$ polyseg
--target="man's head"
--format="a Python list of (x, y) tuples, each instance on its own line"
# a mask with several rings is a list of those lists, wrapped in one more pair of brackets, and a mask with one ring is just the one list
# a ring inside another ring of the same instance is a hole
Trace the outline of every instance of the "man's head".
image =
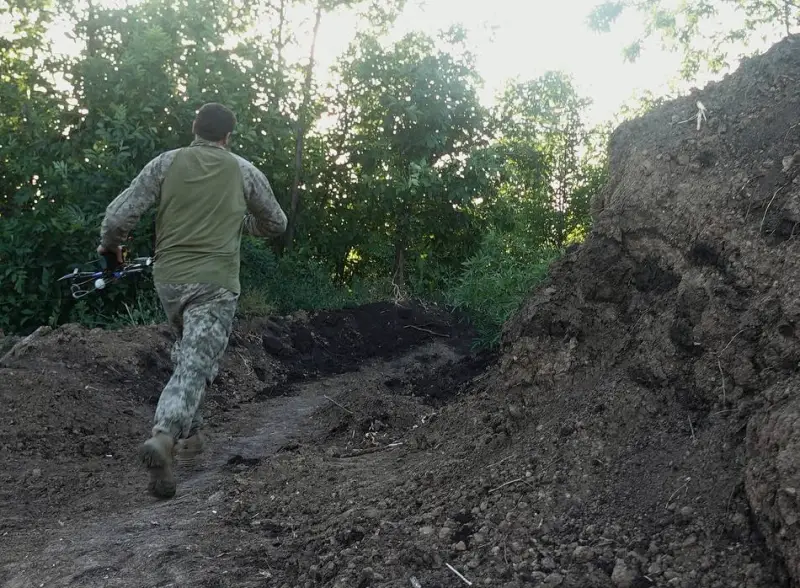
[(235, 126), (236, 122), (236, 118), (234, 114), (231, 110), (220, 104), (216, 103), (207, 103), (200, 108), (193, 124), (193, 131), (196, 136), (202, 139), (226, 145)]

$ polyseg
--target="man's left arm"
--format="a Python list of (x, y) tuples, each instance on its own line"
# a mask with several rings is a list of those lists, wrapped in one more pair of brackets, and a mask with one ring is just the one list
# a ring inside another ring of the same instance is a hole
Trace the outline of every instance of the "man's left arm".
[(161, 185), (172, 158), (172, 152), (166, 152), (151, 160), (142, 170), (125, 190), (121, 193), (108, 205), (101, 226), (101, 240), (100, 249), (106, 251), (114, 251), (120, 246), (145, 212), (156, 202), (160, 194)]

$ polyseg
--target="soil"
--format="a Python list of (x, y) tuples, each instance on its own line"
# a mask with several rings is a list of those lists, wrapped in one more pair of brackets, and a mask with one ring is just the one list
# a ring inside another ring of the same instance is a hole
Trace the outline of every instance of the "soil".
[[(228, 534), (223, 515), (231, 505), (223, 494), (227, 481), (240, 479), (277, 456), (302, 453), (306, 447), (337, 447), (333, 455), (369, 455), (415, 425), (437, 399), (429, 397), (430, 384), (440, 378), (448, 384), (448, 396), (454, 396), (468, 381), (451, 375), (455, 368), (469, 364), (477, 374), (489, 358), (469, 355), (473, 334), (467, 324), (431, 305), (379, 303), (350, 309), (237, 322), (219, 377), (208, 392), (203, 410), (209, 444), (201, 463), (179, 463), (180, 490), (176, 499), (162, 504), (145, 494), (145, 475), (136, 462), (136, 449), (148, 434), (157, 397), (171, 373), (169, 329), (163, 326), (106, 331), (67, 325), (51, 332), (46, 327), (20, 343), (5, 357), (0, 372), (0, 401), (5, 407), (0, 430), (0, 456), (5, 466), (0, 474), (0, 578), (5, 586), (152, 586), (215, 585), (207, 563), (197, 567), (197, 580), (174, 559), (175, 554), (204, 562), (191, 545), (202, 551)], [(218, 533), (207, 526), (207, 514), (224, 527)], [(337, 398), (356, 392), (345, 407)]]
[[(595, 220), (591, 235), (552, 267), (549, 277), (506, 325), (498, 354), (473, 354), (469, 328), (435, 306), (385, 304), (238, 324), (222, 369), (203, 406), (210, 439), (200, 463), (180, 463), (178, 495), (168, 502), (150, 499), (134, 453), (147, 433), (157, 397), (170, 372), (168, 332), (161, 326), (105, 332), (66, 326), (22, 344), (0, 367), (0, 460), (0, 578), (5, 586), (158, 587), (450, 587), (463, 586), (784, 588), (800, 585), (800, 401), (796, 397), (800, 359), (800, 257), (794, 229), (800, 220), (799, 40), (790, 37), (723, 80), (620, 126), (612, 137), (610, 183), (593, 205)], [(699, 132), (692, 117), (699, 99), (708, 110)]]

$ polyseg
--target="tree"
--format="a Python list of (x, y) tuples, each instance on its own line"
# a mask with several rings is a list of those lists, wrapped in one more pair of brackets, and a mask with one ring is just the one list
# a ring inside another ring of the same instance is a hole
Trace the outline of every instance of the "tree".
[[(295, 132), (295, 155), (294, 176), (291, 191), (287, 230), (284, 239), (284, 247), (291, 252), (294, 243), (300, 203), (300, 186), (303, 167), (304, 143), (309, 124), (315, 113), (311, 112), (313, 78), (316, 54), (316, 45), (323, 14), (337, 9), (358, 7), (365, 4), (365, 0), (316, 0), (314, 9), (313, 26), (308, 61), (304, 69), (304, 78), (301, 102)], [(366, 18), (373, 24), (384, 27), (393, 20), (404, 5), (405, 0), (382, 1), (372, 0), (366, 6)]]
[[(31, 210), (41, 199), (41, 161), (61, 146), (60, 133), (66, 95), (55, 87), (54, 81), (47, 71), (57, 65), (50, 55), (45, 32), (52, 22), (53, 14), (46, 0), (14, 1), (0, 6), (0, 22), (7, 19), (12, 23), (8, 35), (0, 38), (0, 104), (2, 108), (0, 119), (0, 218), (7, 218)], [(39, 156), (29, 156), (37, 152)]]
[[(335, 98), (337, 122), (330, 141), (335, 148), (330, 157), (335, 185), (330, 187), (326, 208), (354, 220), (343, 223), (334, 218), (340, 229), (349, 230), (350, 249), (356, 249), (363, 262), (382, 265), (391, 250), (391, 274), (396, 284), (404, 285), (411, 253), (415, 259), (427, 256), (435, 249), (458, 247), (456, 236), (467, 222), (474, 194), (465, 180), (464, 173), (469, 152), (484, 139), (482, 132), (486, 116), (478, 100), (476, 89), (479, 80), (468, 52), (459, 57), (437, 48), (437, 40), (421, 34), (409, 34), (390, 48), (384, 48), (374, 36), (362, 35), (351, 47), (336, 69), (340, 77)], [(464, 38), (455, 33), (441, 38), (458, 46)]]
[(632, 62), (639, 57), (644, 41), (652, 36), (658, 38), (666, 49), (680, 52), (682, 56), (681, 76), (686, 80), (693, 80), (704, 68), (714, 75), (731, 66), (734, 61), (753, 52), (747, 48), (759, 35), (764, 42), (776, 42), (781, 35), (796, 32), (800, 23), (800, 3), (796, 0), (681, 0), (676, 9), (664, 0), (609, 0), (596, 6), (588, 17), (589, 27), (596, 31), (608, 32), (620, 16), (627, 11), (639, 12), (645, 19), (644, 34), (627, 46), (624, 52), (625, 59)]
[[(127, 283), (76, 303), (54, 278), (94, 256), (103, 209), (157, 153), (189, 143), (195, 110), (204, 102), (219, 101), (233, 107), (239, 120), (231, 147), (265, 171), (292, 224), (281, 256), (260, 240), (246, 240), (243, 249), (243, 298), (285, 311), (353, 300), (355, 291), (387, 291), (390, 281), (410, 294), (438, 296), (465, 271), (469, 281), (496, 276), (496, 292), (514, 284), (505, 297), (510, 305), (527, 284), (529, 270), (539, 273), (558, 247), (581, 238), (586, 229), (588, 202), (604, 178), (604, 135), (584, 127), (585, 100), (577, 95), (569, 79), (553, 72), (534, 81), (510, 83), (492, 113), (478, 101), (479, 79), (466, 37), (458, 27), (434, 36), (415, 33), (389, 44), (385, 34), (404, 0), (262, 0), (244, 5), (233, 0), (183, 0), (172, 4), (149, 0), (114, 5), (98, 0), (12, 0), (0, 7), (14, 27), (0, 36), (0, 328), (26, 332), (40, 325), (76, 321), (95, 326), (109, 325), (135, 297), (138, 287)], [(297, 43), (291, 9), (300, 6), (310, 13), (309, 30), (320, 30), (332, 10), (346, 10), (357, 15), (358, 29), (349, 48), (338, 60), (331, 85), (319, 88), (313, 35), (305, 59), (291, 61), (289, 48)], [(58, 59), (47, 45), (45, 32), (54, 20), (68, 20), (81, 53)], [(143, 255), (152, 247), (153, 229), (151, 216), (133, 230), (132, 249)], [(473, 298), (493, 290), (463, 284)], [(475, 309), (498, 303), (488, 299), (469, 303)], [(147, 283), (138, 296), (153, 296)], [(530, 258), (543, 262), (531, 270)]]
[[(3, 297), (0, 301), (0, 328), (58, 322), (76, 309), (53, 277), (76, 261), (83, 261), (96, 246), (100, 221), (106, 205), (126, 186), (148, 160), (164, 150), (184, 145), (191, 140), (191, 123), (197, 108), (205, 101), (222, 101), (233, 107), (239, 119), (234, 148), (267, 170), (277, 193), (285, 193), (291, 168), (291, 115), (270, 107), (274, 94), (287, 92), (268, 44), (251, 38), (233, 47), (225, 47), (227, 33), (245, 33), (255, 25), (255, 10), (209, 0), (189, 0), (173, 5), (147, 0), (121, 8), (99, 7), (77, 11), (68, 3), (59, 5), (65, 12), (57, 15), (74, 19), (76, 36), (86, 50), (66, 62), (51, 58), (41, 32), (48, 21), (32, 22), (21, 8), (15, 13), (19, 38), (0, 44), (5, 53), (0, 72), (4, 78), (2, 106), (0, 152), (2, 183), (2, 213), (5, 218), (0, 225), (0, 260)], [(134, 248), (144, 253), (152, 244), (152, 218), (146, 218), (134, 232)], [(117, 307), (129, 292), (116, 288), (113, 293), (92, 299), (97, 314)], [(48, 80), (61, 74), (71, 85), (67, 91), (59, 94)]]
[(570, 78), (559, 72), (548, 72), (541, 77), (531, 81), (509, 83), (500, 97), (496, 113), (497, 145), (506, 161), (499, 190), (501, 205), (497, 207), (498, 220), (505, 231), (518, 232), (534, 245), (560, 248), (566, 244), (572, 234), (580, 234), (588, 220), (587, 185), (594, 185), (597, 181), (588, 182), (587, 170), (600, 163), (592, 163), (603, 155), (593, 148), (593, 133), (586, 128), (583, 119), (590, 101), (578, 95)]

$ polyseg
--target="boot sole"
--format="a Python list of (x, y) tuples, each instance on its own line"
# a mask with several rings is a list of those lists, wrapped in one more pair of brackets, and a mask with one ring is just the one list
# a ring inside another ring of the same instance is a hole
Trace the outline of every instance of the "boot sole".
[(148, 470), (150, 474), (150, 482), (148, 486), (148, 491), (154, 496), (160, 498), (170, 498), (174, 496), (176, 492), (176, 483), (169, 458), (156, 444), (153, 438), (143, 444), (140, 451), (140, 461)]

